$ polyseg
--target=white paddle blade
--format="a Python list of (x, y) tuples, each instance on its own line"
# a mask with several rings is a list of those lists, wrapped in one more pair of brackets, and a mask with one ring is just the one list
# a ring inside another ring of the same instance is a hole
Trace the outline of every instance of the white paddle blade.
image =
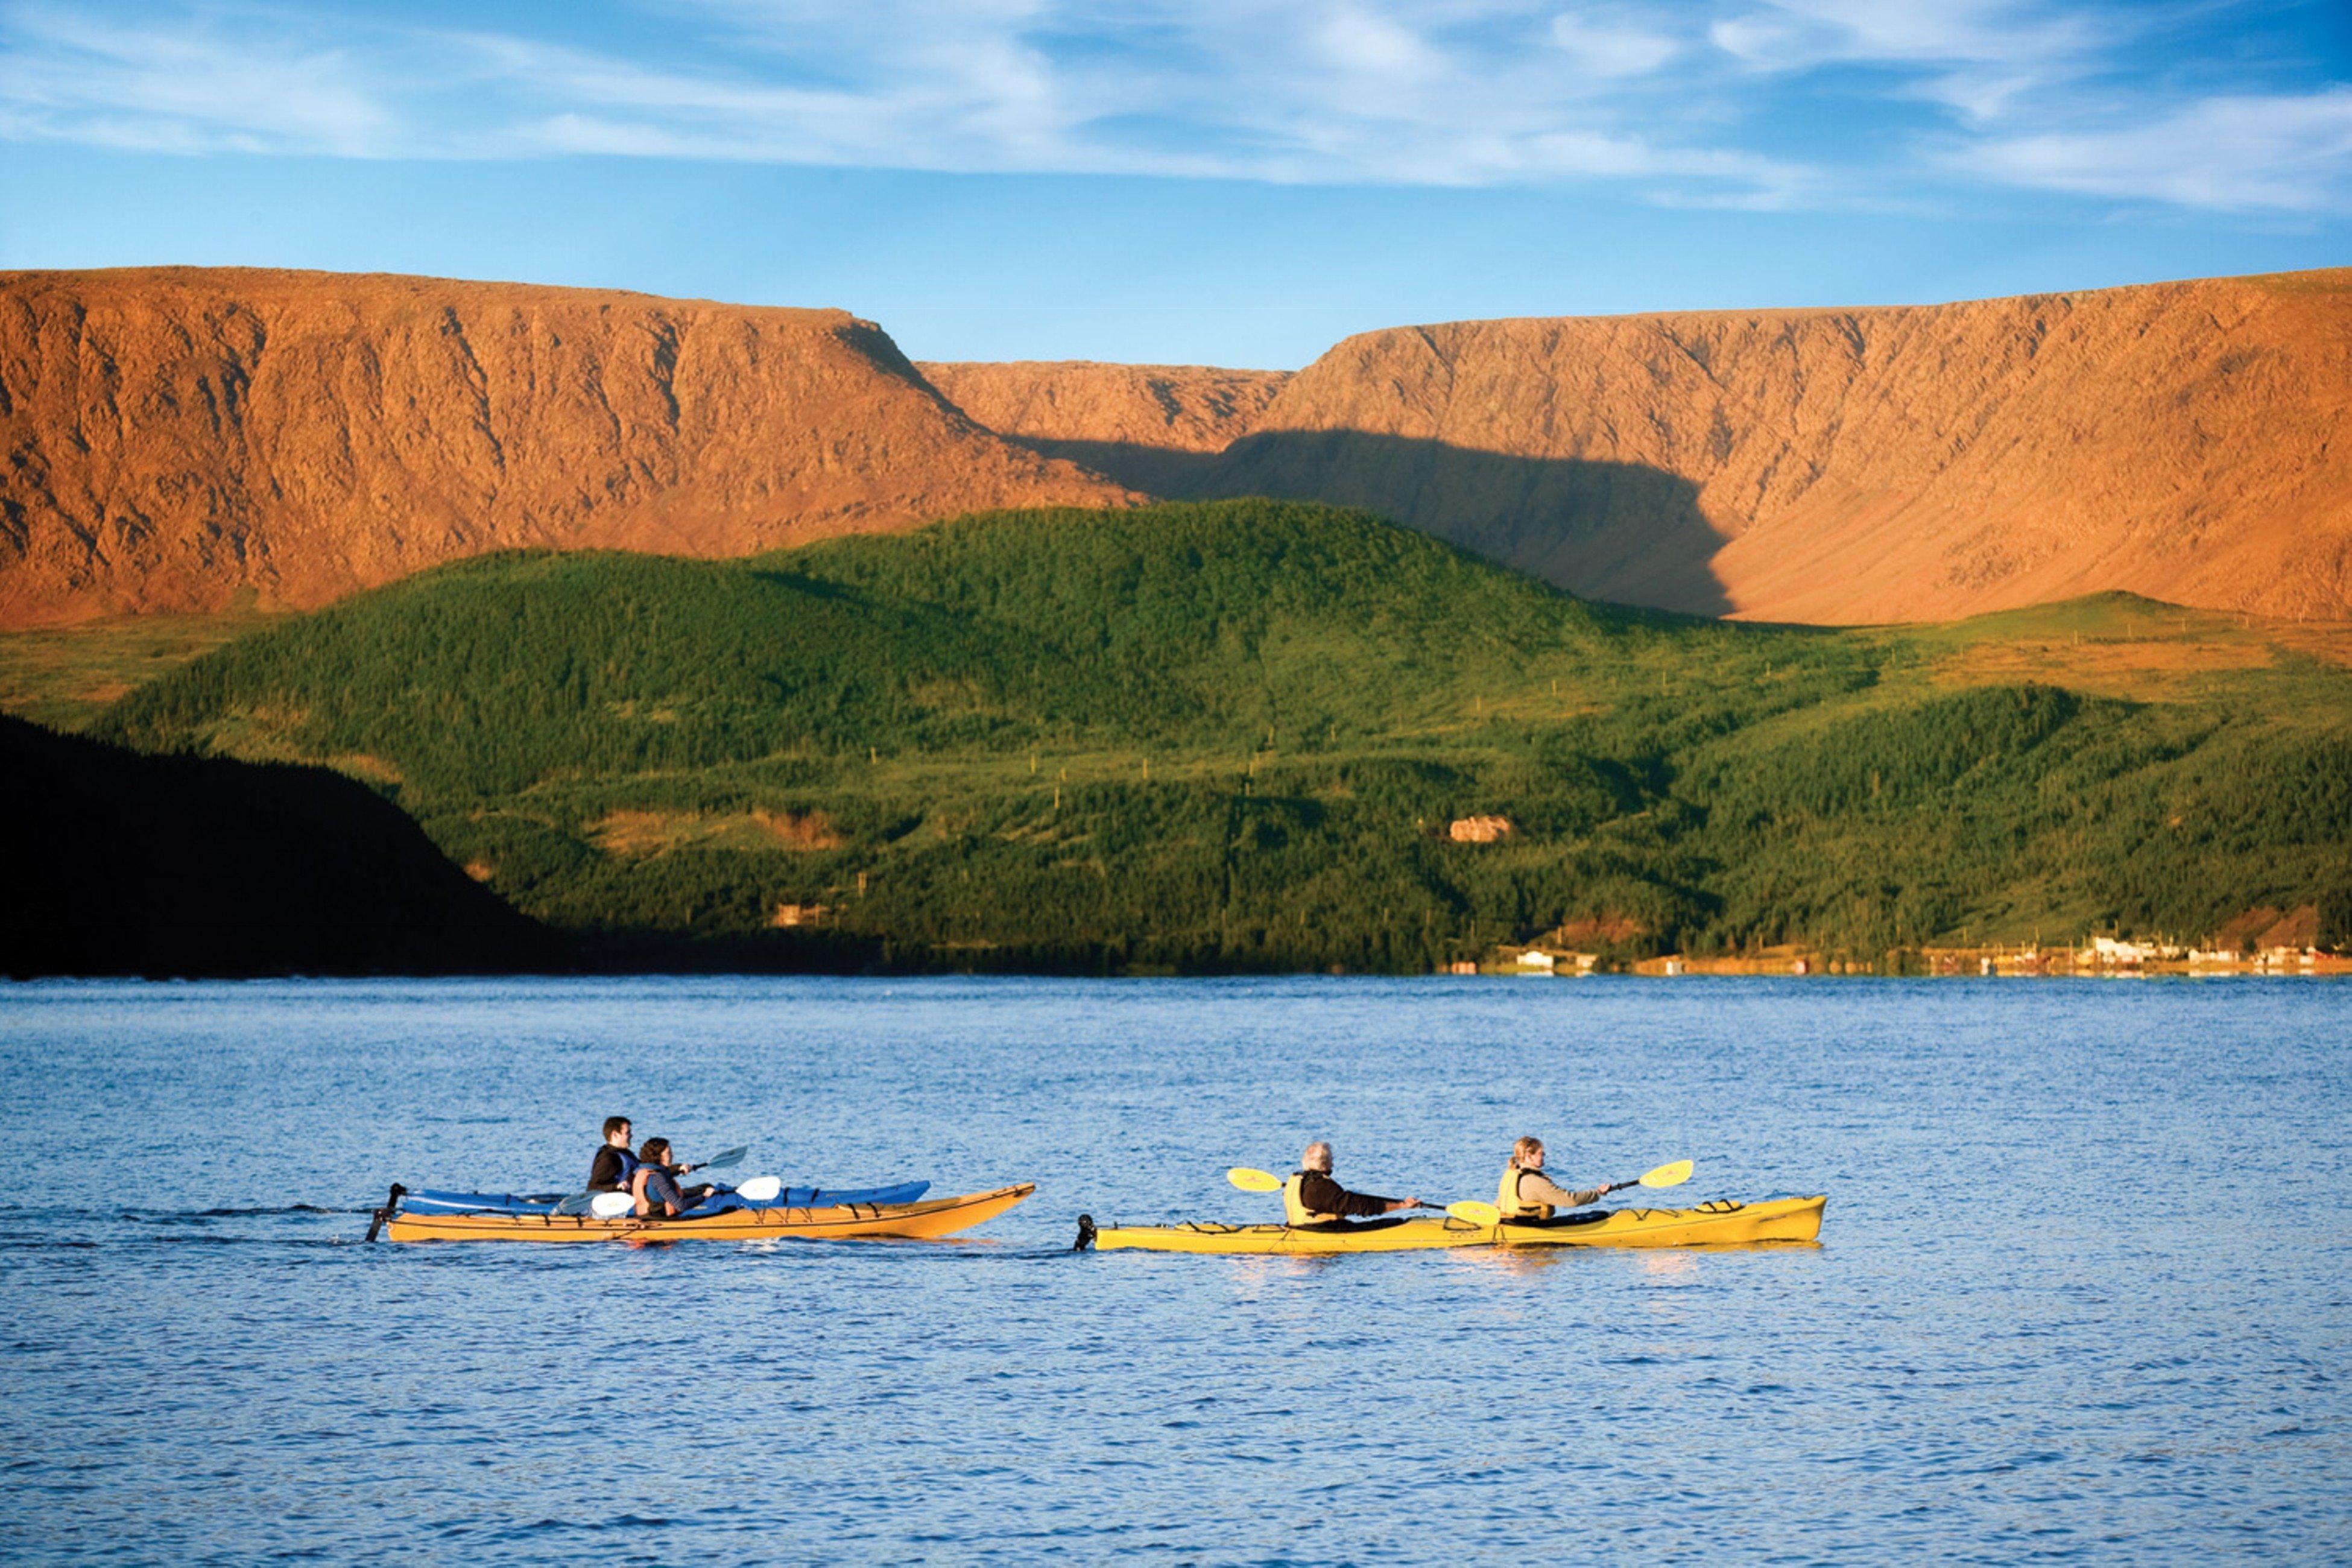
[(593, 1216), (601, 1219), (613, 1219), (626, 1216), (634, 1211), (634, 1201), (627, 1194), (614, 1193), (598, 1193), (589, 1201), (589, 1212)]
[(1445, 1212), (1451, 1217), (1481, 1226), (1490, 1226), (1500, 1224), (1502, 1217), (1499, 1208), (1495, 1205), (1476, 1200), (1462, 1200), (1447, 1205)]
[(773, 1175), (754, 1176), (739, 1184), (735, 1190), (738, 1195), (750, 1202), (767, 1202), (775, 1199), (783, 1188), (781, 1179)]
[(748, 1146), (736, 1146), (716, 1155), (702, 1163), (702, 1169), (719, 1169), (730, 1168), (741, 1163), (748, 1152)]
[(1283, 1184), (1279, 1178), (1267, 1172), (1244, 1167), (1234, 1167), (1227, 1172), (1227, 1178), (1233, 1186), (1245, 1192), (1267, 1193), (1279, 1191)]
[(1639, 1185), (1649, 1188), (1664, 1188), (1678, 1185), (1687, 1181), (1693, 1173), (1694, 1163), (1691, 1160), (1685, 1159), (1653, 1169), (1639, 1179)]

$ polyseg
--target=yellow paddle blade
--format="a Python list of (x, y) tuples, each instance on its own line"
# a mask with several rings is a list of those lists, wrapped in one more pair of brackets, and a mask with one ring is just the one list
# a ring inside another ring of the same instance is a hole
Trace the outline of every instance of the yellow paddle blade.
[(1231, 1184), (1243, 1191), (1264, 1193), (1279, 1191), (1283, 1184), (1281, 1179), (1267, 1172), (1245, 1167), (1234, 1167), (1227, 1172), (1227, 1178)]
[(1691, 1160), (1685, 1159), (1654, 1168), (1639, 1178), (1639, 1185), (1650, 1188), (1664, 1188), (1678, 1185), (1688, 1180), (1693, 1173), (1694, 1164)]
[(1502, 1217), (1499, 1208), (1495, 1205), (1476, 1200), (1462, 1200), (1448, 1205), (1445, 1211), (1451, 1217), (1481, 1226), (1490, 1226), (1500, 1223)]

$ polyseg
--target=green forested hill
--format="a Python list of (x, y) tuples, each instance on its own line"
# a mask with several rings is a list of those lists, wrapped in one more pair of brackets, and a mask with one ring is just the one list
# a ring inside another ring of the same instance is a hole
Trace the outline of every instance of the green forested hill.
[[(448, 567), (252, 635), (131, 693), (99, 728), (130, 745), (329, 762), (384, 789), (452, 855), (530, 914), (632, 951), (751, 963), (1419, 967), (1590, 916), (1630, 948), (1706, 950), (1793, 940), (1866, 955), (1946, 937), (2070, 937), (2095, 928), (2199, 934), (2249, 904), (2320, 901), (2339, 932), (2352, 880), (2352, 676), (2337, 665), (2119, 595), (1949, 628), (1835, 632), (1690, 621), (1587, 604), (1368, 515), (1246, 500), (1133, 511), (1005, 513), (727, 563), (612, 554), (502, 555)], [(1452, 843), (1447, 823), (1477, 815), (1511, 820), (1500, 843)]]

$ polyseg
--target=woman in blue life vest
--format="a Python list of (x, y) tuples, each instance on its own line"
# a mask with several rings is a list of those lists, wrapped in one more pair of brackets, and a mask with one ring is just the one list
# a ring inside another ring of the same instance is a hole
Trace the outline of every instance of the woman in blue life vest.
[(637, 1165), (628, 1191), (635, 1201), (635, 1213), (639, 1216), (670, 1217), (685, 1213), (698, 1204), (715, 1189), (709, 1184), (700, 1184), (691, 1189), (680, 1189), (676, 1177), (696, 1167), (671, 1164), (671, 1145), (667, 1139), (655, 1138), (647, 1140), (636, 1154)]

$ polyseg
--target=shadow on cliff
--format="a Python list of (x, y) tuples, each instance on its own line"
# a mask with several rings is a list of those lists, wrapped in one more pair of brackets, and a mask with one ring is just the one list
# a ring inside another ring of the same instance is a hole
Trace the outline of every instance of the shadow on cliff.
[(1169, 500), (1217, 500), (1258, 495), (1363, 508), (1522, 570), (1585, 597), (1714, 616), (1734, 608), (1711, 562), (1727, 541), (1706, 522), (1694, 481), (1666, 470), (1634, 463), (1526, 457), (1358, 431), (1271, 431), (1244, 437), (1221, 452), (1198, 452), (1134, 444), (1011, 437), (1045, 456), (1067, 458), (1130, 489)]
[(371, 789), (325, 769), (181, 755), (145, 755), (0, 716), (0, 974), (193, 976), (474, 973), (562, 966), (569, 947), (454, 867), (414, 822)]

